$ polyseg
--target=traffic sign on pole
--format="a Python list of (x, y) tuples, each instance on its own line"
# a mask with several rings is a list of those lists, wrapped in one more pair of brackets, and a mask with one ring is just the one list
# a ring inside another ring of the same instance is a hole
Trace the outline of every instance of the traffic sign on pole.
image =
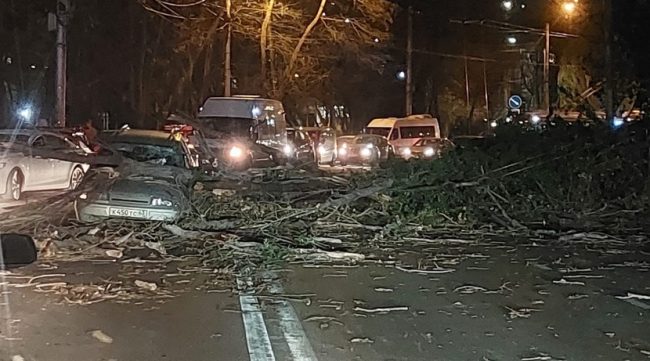
[(523, 99), (518, 95), (512, 95), (508, 100), (508, 107), (511, 109), (519, 109), (522, 107), (523, 103)]

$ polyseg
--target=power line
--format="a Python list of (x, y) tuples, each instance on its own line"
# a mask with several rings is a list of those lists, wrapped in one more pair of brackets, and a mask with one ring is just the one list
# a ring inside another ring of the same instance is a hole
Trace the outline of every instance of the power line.
[[(545, 35), (545, 29), (533, 28), (509, 23), (486, 19), (474, 20), (469, 20), (451, 19), (450, 22), (452, 23), (466, 25), (475, 25), (499, 30), (540, 35)], [(579, 38), (580, 36), (576, 34), (567, 33), (554, 31), (550, 33), (550, 37), (561, 38)]]

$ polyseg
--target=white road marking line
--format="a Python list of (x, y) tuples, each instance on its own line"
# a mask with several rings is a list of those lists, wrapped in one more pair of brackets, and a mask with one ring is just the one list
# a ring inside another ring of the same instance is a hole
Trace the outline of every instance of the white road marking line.
[[(246, 336), (249, 355), (251, 361), (275, 361), (275, 358), (266, 326), (264, 320), (263, 315), (256, 297), (249, 294), (241, 293), (239, 298), (242, 315)], [(246, 288), (246, 283), (238, 278), (237, 282), (241, 292)], [(248, 278), (248, 283), (251, 283)]]
[[(281, 331), (290, 351), (293, 361), (318, 361), (314, 351), (305, 333), (301, 323), (292, 305), (288, 302), (284, 300), (279, 300), (273, 304), (277, 309)], [(271, 281), (269, 288), (272, 294), (280, 294), (284, 293), (281, 285), (275, 281)]]

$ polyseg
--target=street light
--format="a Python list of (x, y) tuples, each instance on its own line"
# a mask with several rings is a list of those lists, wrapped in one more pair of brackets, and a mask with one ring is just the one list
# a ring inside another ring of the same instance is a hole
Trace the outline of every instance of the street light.
[(576, 0), (572, 0), (574, 1), (564, 1), (561, 6), (561, 8), (564, 14), (568, 17), (573, 16), (577, 9), (578, 1)]
[(18, 116), (24, 121), (28, 123), (30, 123), (32, 119), (33, 111), (30, 105), (25, 105), (17, 111)]
[(502, 8), (507, 11), (511, 11), (512, 10), (514, 5), (512, 0), (503, 0), (501, 4)]
[[(547, 22), (545, 28), (545, 39), (544, 62), (544, 67), (543, 71), (544, 79), (544, 106), (549, 116), (550, 114), (550, 45), (550, 23)], [(576, 12), (579, 0), (564, 0), (561, 5), (561, 10), (567, 18), (573, 16)]]

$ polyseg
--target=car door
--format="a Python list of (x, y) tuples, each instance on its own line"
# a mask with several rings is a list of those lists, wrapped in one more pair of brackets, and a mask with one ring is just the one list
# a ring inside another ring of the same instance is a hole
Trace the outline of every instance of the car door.
[[(51, 180), (48, 184), (49, 186), (57, 188), (65, 188), (69, 185), (70, 177), (74, 163), (67, 161), (56, 159), (48, 159), (50, 167)], [(47, 149), (54, 152), (69, 153), (74, 150), (72, 146), (61, 137), (50, 134), (43, 135)]]
[(51, 183), (52, 173), (52, 164), (48, 159), (43, 157), (43, 153), (45, 153), (46, 147), (45, 140), (42, 135), (38, 135), (31, 138), (29, 144), (32, 151), (30, 155), (29, 165), (30, 171), (25, 175), (26, 179), (24, 183), (29, 184), (29, 190), (40, 190), (47, 189), (49, 184)]

